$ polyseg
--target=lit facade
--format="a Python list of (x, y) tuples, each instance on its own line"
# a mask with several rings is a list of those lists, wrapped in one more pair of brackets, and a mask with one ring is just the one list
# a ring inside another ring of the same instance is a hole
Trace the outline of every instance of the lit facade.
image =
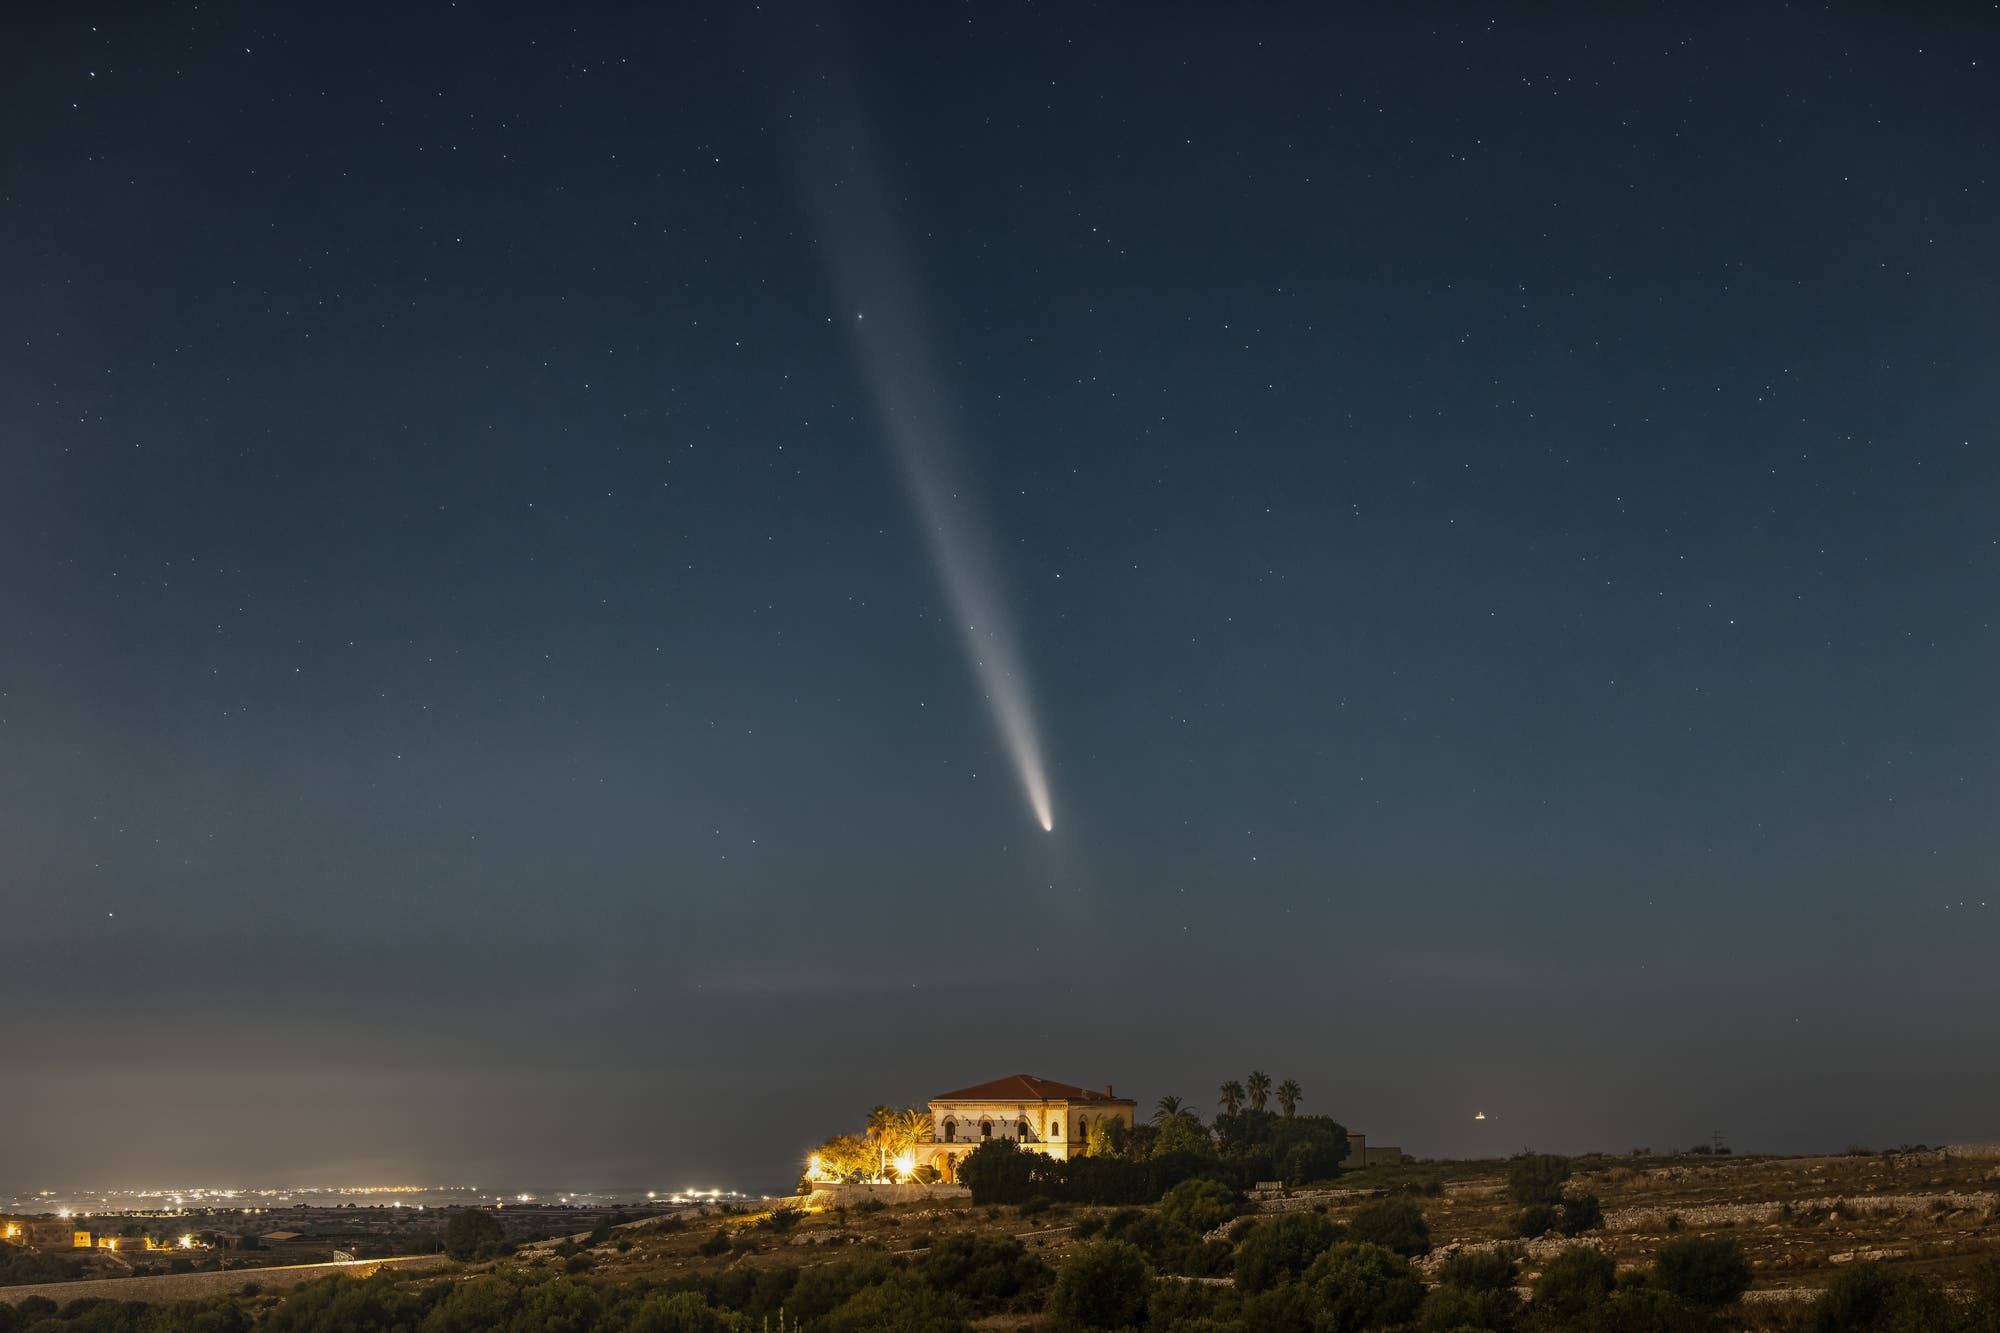
[(915, 1164), (933, 1166), (945, 1182), (955, 1180), (957, 1160), (983, 1143), (1000, 1137), (1012, 1139), (1023, 1149), (1063, 1160), (1084, 1154), (1090, 1126), (1108, 1119), (1119, 1120), (1130, 1130), (1137, 1114), (1133, 1099), (1116, 1097), (1108, 1084), (1102, 1092), (1022, 1074), (937, 1095), (928, 1103), (933, 1123), (932, 1142), (916, 1147)]

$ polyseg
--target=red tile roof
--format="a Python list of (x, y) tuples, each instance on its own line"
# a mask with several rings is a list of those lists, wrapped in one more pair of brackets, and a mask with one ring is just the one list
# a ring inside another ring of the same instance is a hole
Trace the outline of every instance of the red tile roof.
[(1112, 1096), (1108, 1091), (1096, 1091), (1024, 1074), (1017, 1074), (989, 1082), (939, 1094), (932, 1101), (1013, 1101), (1017, 1102), (1051, 1100), (1099, 1102), (1130, 1102), (1131, 1099)]

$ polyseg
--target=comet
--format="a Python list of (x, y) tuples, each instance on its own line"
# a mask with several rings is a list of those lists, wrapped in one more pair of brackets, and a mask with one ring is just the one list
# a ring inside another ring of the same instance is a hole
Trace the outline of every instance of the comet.
[(844, 72), (828, 79), (833, 105), (818, 132), (798, 142), (801, 190), (817, 220), (828, 273), (856, 359), (871, 394), (875, 415), (890, 443), (914, 514), (998, 739), (1015, 772), (1030, 810), (1044, 832), (1053, 832), (1054, 813), (1043, 750), (1022, 656), (985, 526), (954, 465), (963, 448), (960, 429), (946, 400), (947, 383), (932, 359), (933, 337), (883, 175), (878, 167), (858, 102), (843, 82)]

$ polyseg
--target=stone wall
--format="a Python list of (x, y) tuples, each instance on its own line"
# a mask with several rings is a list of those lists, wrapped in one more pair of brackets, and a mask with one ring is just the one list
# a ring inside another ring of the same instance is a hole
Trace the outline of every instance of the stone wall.
[(419, 1271), (444, 1265), (450, 1261), (440, 1254), (334, 1264), (330, 1263), (104, 1279), (0, 1287), (0, 1303), (15, 1304), (31, 1296), (43, 1296), (65, 1305), (77, 1299), (95, 1298), (156, 1303), (206, 1299), (238, 1292), (249, 1282), (266, 1291), (284, 1289), (335, 1274), (366, 1277), (383, 1268), (393, 1268), (400, 1272)]
[(807, 1207), (822, 1208), (854, 1205), (870, 1199), (891, 1204), (950, 1199), (970, 1199), (972, 1192), (965, 1186), (949, 1184), (924, 1184), (915, 1182), (857, 1183), (833, 1183), (817, 1185), (803, 1201)]
[[(1672, 1206), (1655, 1206), (1617, 1210), (1605, 1215), (1606, 1231), (1653, 1231), (1666, 1229), (1669, 1218), (1678, 1218), (1683, 1226), (1703, 1228), (1779, 1221), (1786, 1215), (1786, 1204), (1778, 1202), (1761, 1203)], [(2000, 1196), (1990, 1192), (1965, 1193), (1943, 1192), (1933, 1194), (1824, 1196), (1791, 1201), (1792, 1212), (1836, 1211), (1850, 1217), (1925, 1213), (1933, 1211), (1973, 1210), (1991, 1212), (2000, 1207)]]

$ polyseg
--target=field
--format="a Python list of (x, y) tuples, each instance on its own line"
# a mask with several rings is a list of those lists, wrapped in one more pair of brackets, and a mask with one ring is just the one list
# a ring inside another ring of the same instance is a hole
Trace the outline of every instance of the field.
[[(383, 1329), (432, 1327), (431, 1311), (492, 1308), (490, 1327), (543, 1328), (542, 1305), (625, 1310), (690, 1289), (704, 1294), (685, 1298), (740, 1312), (733, 1327), (874, 1328), (841, 1304), (895, 1288), (898, 1300), (941, 1299), (954, 1306), (947, 1318), (908, 1327), (949, 1328), (1027, 1329), (1051, 1329), (1051, 1271), (1106, 1235), (1131, 1243), (1094, 1250), (1085, 1268), (1115, 1250), (1143, 1249), (1159, 1280), (1142, 1277), (1154, 1300), (1216, 1308), (1263, 1300), (1253, 1277), (1243, 1296), (1227, 1290), (1255, 1250), (1283, 1231), (1254, 1231), (1254, 1219), (1311, 1211), (1339, 1223), (1384, 1198), (1403, 1201), (1377, 1215), (1421, 1209), (1431, 1251), (1417, 1260), (1418, 1274), (1434, 1280), (1453, 1256), (1499, 1248), (1520, 1261), (1513, 1278), (1524, 1296), (1541, 1269), (1568, 1247), (1597, 1246), (1628, 1274), (1649, 1270), (1662, 1246), (1681, 1236), (1722, 1236), (1738, 1241), (1752, 1268), (1749, 1294), (1700, 1327), (1770, 1333), (1797, 1328), (1804, 1301), (1859, 1263), (1913, 1275), (1969, 1296), (1979, 1268), (2000, 1256), (2000, 1152), (1915, 1150), (1805, 1158), (1714, 1155), (1583, 1157), (1571, 1161), (1568, 1194), (1595, 1196), (1605, 1225), (1570, 1238), (1517, 1239), (1508, 1161), (1423, 1162), (1351, 1172), (1316, 1190), (1259, 1191), (1233, 1220), (1220, 1186), (1197, 1228), (1163, 1209), (1085, 1206), (1035, 1199), (1022, 1206), (974, 1205), (962, 1199), (807, 1208), (792, 1200), (761, 1207), (691, 1209), (527, 1244), (510, 1257), (359, 1281), (338, 1277), (321, 1292), (250, 1291), (230, 1298), (254, 1325), (329, 1331), (355, 1323), (334, 1290), (351, 1292)], [(242, 1272), (93, 1284), (74, 1293), (152, 1302), (216, 1295), (214, 1282), (241, 1284), (259, 1275)], [(1413, 1304), (1423, 1294), (1401, 1259), (1394, 1259)], [(1289, 1231), (1316, 1232), (1332, 1238), (1325, 1224), (1304, 1218)], [(1257, 1329), (1264, 1315), (1247, 1313), (1229, 1327)], [(302, 1301), (319, 1312), (309, 1318), (291, 1309)], [(1446, 1285), (1432, 1295), (1441, 1300), (1462, 1288)], [(0, 1305), (27, 1291), (0, 1291)], [(64, 1303), (68, 1291), (37, 1292)]]
[[(1373, 1199), (1400, 1193), (1420, 1202), (1437, 1248), (1425, 1263), (1430, 1270), (1455, 1249), (1509, 1245), (1522, 1255), (1524, 1283), (1551, 1255), (1572, 1244), (1592, 1244), (1611, 1251), (1621, 1268), (1644, 1268), (1664, 1241), (1678, 1235), (1725, 1235), (1741, 1242), (1755, 1269), (1751, 1302), (1801, 1299), (1829, 1283), (1844, 1264), (1871, 1260), (1956, 1283), (1981, 1262), (2000, 1256), (2000, 1154), (1981, 1156), (1912, 1151), (1801, 1158), (1740, 1156), (1588, 1157), (1575, 1158), (1570, 1190), (1594, 1193), (1603, 1205), (1606, 1227), (1575, 1239), (1513, 1240), (1504, 1161), (1417, 1163), (1350, 1173), (1334, 1188), (1299, 1192), (1263, 1205), (1269, 1210), (1320, 1209), (1339, 1221)], [(585, 1254), (593, 1278), (663, 1280), (754, 1267), (809, 1266), (871, 1250), (915, 1255), (947, 1236), (1017, 1236), (1040, 1259), (1055, 1266), (1117, 1209), (1056, 1205), (1023, 1208), (931, 1203), (902, 1205), (874, 1211), (814, 1212), (796, 1221), (755, 1213), (636, 1225)], [(1036, 1317), (995, 1316), (987, 1327), (1035, 1327)]]

